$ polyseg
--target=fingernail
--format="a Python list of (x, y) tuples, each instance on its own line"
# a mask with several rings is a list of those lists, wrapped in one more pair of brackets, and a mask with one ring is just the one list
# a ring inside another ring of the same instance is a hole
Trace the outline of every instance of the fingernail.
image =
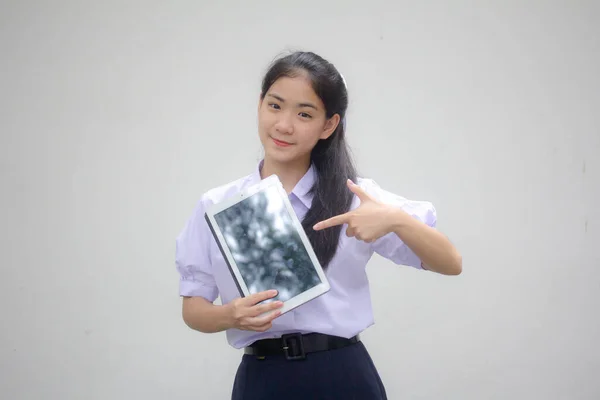
[(271, 289), (270, 294), (274, 296), (277, 295), (277, 290), (272, 290)]

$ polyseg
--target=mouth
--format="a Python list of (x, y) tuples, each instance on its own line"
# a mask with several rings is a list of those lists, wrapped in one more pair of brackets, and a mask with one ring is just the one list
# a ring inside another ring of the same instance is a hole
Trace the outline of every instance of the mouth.
[(276, 145), (280, 147), (287, 147), (293, 144), (291, 144), (291, 143), (279, 140), (272, 137), (271, 138)]

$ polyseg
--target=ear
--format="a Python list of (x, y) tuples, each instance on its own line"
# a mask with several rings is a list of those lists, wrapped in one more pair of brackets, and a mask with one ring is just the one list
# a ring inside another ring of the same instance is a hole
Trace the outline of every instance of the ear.
[(320, 139), (326, 139), (328, 138), (334, 133), (340, 122), (340, 118), (339, 114), (334, 114), (332, 117), (327, 120), (323, 129), (323, 131), (320, 136)]

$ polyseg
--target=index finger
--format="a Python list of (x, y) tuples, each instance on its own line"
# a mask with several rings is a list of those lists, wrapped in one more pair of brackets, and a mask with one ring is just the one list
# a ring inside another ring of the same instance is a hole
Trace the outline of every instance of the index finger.
[(277, 294), (277, 290), (267, 290), (269, 291), (257, 292), (259, 293), (252, 294), (244, 298), (244, 300), (248, 303), (252, 305), (254, 305), (268, 299), (275, 297)]
[(324, 229), (343, 224), (348, 222), (349, 215), (350, 214), (347, 213), (339, 215), (330, 218), (326, 220), (320, 222), (314, 225), (313, 228), (315, 230), (319, 230)]

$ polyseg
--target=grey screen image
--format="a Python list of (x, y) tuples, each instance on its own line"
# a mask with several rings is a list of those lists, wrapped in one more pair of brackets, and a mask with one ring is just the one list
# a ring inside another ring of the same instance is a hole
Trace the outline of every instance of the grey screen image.
[(215, 215), (215, 219), (250, 293), (254, 293), (275, 288), (279, 293), (275, 299), (285, 301), (321, 283), (320, 279), (298, 234), (276, 187), (269, 187), (268, 189), (248, 197), (229, 208)]

